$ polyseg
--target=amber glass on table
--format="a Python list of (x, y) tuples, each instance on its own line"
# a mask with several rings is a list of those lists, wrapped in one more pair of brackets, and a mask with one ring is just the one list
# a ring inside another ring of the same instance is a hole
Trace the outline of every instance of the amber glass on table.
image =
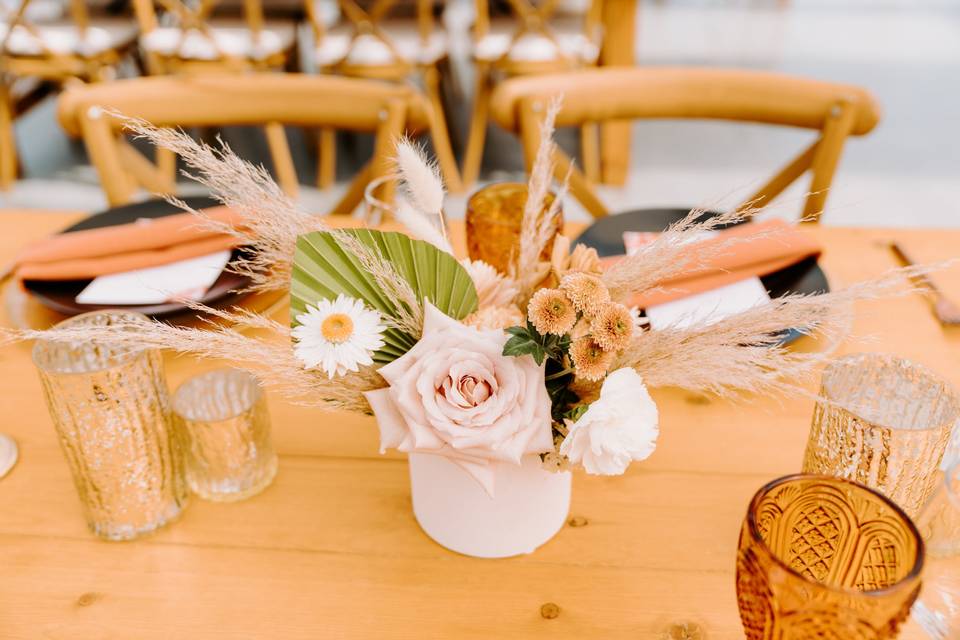
[(919, 592), (924, 558), (924, 545), (910, 518), (895, 504), (876, 491), (847, 480), (825, 476), (795, 475), (776, 479), (759, 490), (750, 503), (741, 530), (737, 560), (736, 585), (740, 615), (748, 640), (800, 639), (873, 640), (895, 638)]
[(960, 397), (948, 383), (918, 364), (883, 354), (853, 354), (831, 363), (823, 373), (820, 394), (822, 398), (816, 405), (803, 464), (803, 472), (838, 476), (853, 480), (879, 490), (903, 508), (911, 517), (915, 517), (934, 489), (936, 475), (953, 428), (960, 420)]
[[(466, 230), (468, 254), (471, 260), (481, 260), (493, 266), (502, 273), (507, 274), (513, 256), (518, 252), (523, 213), (527, 198), (527, 185), (520, 183), (494, 183), (477, 191), (468, 199), (466, 215)], [(563, 230), (563, 212), (558, 208), (552, 223), (554, 237)], [(545, 247), (541, 257), (548, 261), (552, 251), (553, 243), (552, 237)], [(554, 202), (554, 194), (548, 194), (545, 199), (543, 216)]]
[[(188, 495), (180, 449), (173, 433), (169, 395), (160, 352), (87, 339), (74, 342), (37, 341), (33, 351), (33, 360), (39, 371), (47, 403), (61, 446), (71, 470), (89, 528), (98, 536), (112, 540), (130, 539), (151, 532), (177, 516), (185, 505)], [(81, 328), (109, 327), (128, 320), (147, 320), (143, 315), (129, 312), (103, 311), (84, 314), (64, 321), (56, 327)]]
[(924, 539), (927, 551), (923, 591), (912, 612), (914, 618), (930, 637), (936, 640), (946, 640), (960, 638), (960, 459), (944, 472), (935, 492), (917, 519), (917, 526)]
[(198, 375), (184, 382), (174, 394), (174, 409), (178, 431), (186, 457), (186, 475), (191, 490), (204, 499), (223, 502), (240, 500), (255, 495), (271, 484), (277, 472), (278, 460), (271, 439), (271, 426), (265, 395), (257, 380), (247, 372), (226, 368)]

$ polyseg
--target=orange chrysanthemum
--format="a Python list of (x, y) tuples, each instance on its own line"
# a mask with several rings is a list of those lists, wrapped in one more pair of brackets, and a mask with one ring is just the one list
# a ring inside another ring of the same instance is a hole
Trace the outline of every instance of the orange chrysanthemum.
[(589, 381), (596, 381), (602, 379), (612, 363), (614, 356), (613, 352), (606, 351), (593, 337), (587, 336), (574, 341), (570, 348), (570, 356), (573, 362), (576, 376)]
[(572, 302), (562, 291), (555, 289), (541, 289), (534, 294), (530, 301), (528, 308), (528, 318), (539, 333), (546, 334), (564, 335), (572, 329), (577, 319), (576, 310)]
[(564, 276), (561, 281), (560, 288), (574, 304), (577, 310), (588, 315), (594, 314), (601, 306), (610, 301), (610, 296), (606, 287), (598, 277), (583, 272), (573, 272)]
[(608, 303), (600, 308), (591, 321), (591, 332), (594, 338), (605, 350), (615, 352), (624, 349), (629, 343), (633, 333), (634, 320), (629, 309), (622, 304), (614, 303)]

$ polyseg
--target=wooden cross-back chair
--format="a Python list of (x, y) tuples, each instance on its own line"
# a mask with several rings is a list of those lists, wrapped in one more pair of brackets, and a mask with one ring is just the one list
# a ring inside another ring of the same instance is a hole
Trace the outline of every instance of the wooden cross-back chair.
[(57, 8), (56, 3), (45, 3), (50, 6), (35, 12), (41, 3), (21, 0), (12, 7), (8, 4), (0, 4), (0, 106), (0, 188), (8, 187), (16, 178), (18, 162), (12, 126), (15, 112), (14, 81), (25, 78), (61, 83), (74, 79), (90, 83), (115, 77), (115, 67), (135, 41), (138, 29), (130, 20), (91, 17), (83, 0), (70, 0), (65, 15), (44, 20), (50, 8)]
[[(121, 121), (110, 115), (115, 112), (147, 121), (159, 127), (257, 126), (267, 123), (373, 132), (376, 138), (373, 156), (355, 178), (332, 212), (347, 215), (362, 201), (365, 187), (372, 181), (390, 173), (395, 140), (406, 133), (415, 134), (429, 128), (428, 106), (421, 95), (409, 88), (391, 83), (339, 77), (292, 74), (246, 74), (236, 75), (167, 76), (124, 80), (104, 85), (71, 87), (61, 95), (58, 109), (60, 122), (68, 133), (82, 137), (111, 206), (128, 203), (141, 189), (160, 194), (173, 193), (175, 186), (173, 159), (161, 154), (157, 163), (150, 161), (125, 140)], [(297, 192), (297, 178), (289, 152), (275, 161), (274, 169), (283, 190), (292, 196)], [(392, 180), (381, 187), (380, 199), (391, 200), (394, 187)]]
[[(329, 24), (330, 11), (322, 11), (324, 5), (311, 0), (307, 0), (305, 6), (314, 37), (313, 61), (321, 72), (401, 82), (415, 77), (421, 79), (432, 108), (434, 120), (433, 138), (439, 164), (448, 188), (455, 192), (461, 191), (461, 179), (450, 141), (443, 105), (440, 82), (440, 65), (447, 60), (448, 46), (446, 33), (436, 25), (433, 13), (435, 0), (412, 0), (414, 14), (412, 18), (397, 17), (391, 14), (402, 4), (399, 0), (373, 0), (364, 7), (356, 0), (337, 0), (339, 12), (345, 19), (334, 25)], [(317, 184), (322, 187), (333, 182), (335, 174), (335, 140), (331, 131), (321, 133)]]
[(211, 72), (278, 69), (285, 66), (295, 43), (295, 27), (292, 22), (269, 20), (265, 18), (261, 0), (243, 0), (242, 18), (229, 18), (214, 16), (220, 0), (132, 0), (142, 33), (140, 41), (151, 74)]
[[(803, 211), (803, 220), (819, 221), (847, 137), (868, 134), (879, 121), (879, 110), (872, 96), (863, 88), (771, 73), (742, 70), (663, 68), (612, 68), (509, 80), (498, 87), (492, 98), (492, 118), (506, 129), (520, 134), (528, 169), (532, 163), (539, 145), (539, 122), (552, 97), (563, 96), (556, 126), (579, 126), (584, 123), (646, 119), (715, 119), (789, 126), (820, 131), (816, 140), (784, 166), (739, 208), (764, 206), (809, 170), (812, 176)], [(591, 214), (599, 218), (608, 214), (589, 180), (572, 163), (571, 159), (558, 149), (556, 160), (556, 175), (561, 181), (572, 166), (570, 190)]]
[[(561, 72), (595, 66), (599, 59), (603, 33), (602, 24), (603, 0), (582, 0), (573, 12), (562, 13), (563, 3), (559, 0), (508, 0), (512, 16), (492, 17), (488, 0), (475, 0), (476, 16), (473, 31), (473, 58), (476, 76), (471, 119), (462, 172), (464, 183), (470, 185), (477, 180), (481, 168), (488, 120), (490, 94), (497, 78)], [(584, 148), (591, 151), (597, 147), (598, 131), (595, 123), (584, 123), (581, 132)], [(591, 178), (599, 177), (600, 163), (599, 154), (589, 153), (584, 155), (584, 169)]]

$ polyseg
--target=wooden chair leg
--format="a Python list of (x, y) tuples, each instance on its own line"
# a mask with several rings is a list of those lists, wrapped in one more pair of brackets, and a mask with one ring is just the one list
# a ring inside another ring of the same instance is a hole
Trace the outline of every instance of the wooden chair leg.
[(581, 157), (583, 165), (583, 171), (588, 180), (594, 183), (599, 183), (601, 178), (600, 154), (600, 128), (597, 123), (591, 122), (583, 125), (580, 130), (581, 144)]
[[(397, 142), (402, 135), (407, 114), (405, 101), (399, 100), (391, 100), (388, 104), (377, 131), (370, 180), (375, 180), (391, 173), (391, 169)], [(377, 198), (388, 204), (393, 204), (396, 186), (396, 180), (386, 180), (378, 190)]]
[(464, 156), (462, 175), (464, 186), (469, 187), (476, 182), (479, 176), (483, 155), (488, 114), (490, 89), (489, 64), (478, 62), (475, 67), (476, 79), (472, 113), (467, 143)]
[(12, 99), (6, 86), (1, 86), (0, 91), (0, 190), (8, 190), (16, 180), (18, 164), (16, 149), (16, 143), (13, 125), (13, 108)]
[(335, 181), (336, 171), (336, 131), (331, 128), (322, 128), (319, 133), (318, 156), (318, 165), (317, 186), (322, 189), (326, 189), (332, 186)]
[(854, 110), (846, 102), (840, 102), (832, 108), (824, 127), (822, 136), (819, 142), (811, 165), (812, 175), (810, 190), (803, 212), (803, 221), (818, 222), (823, 211), (830, 187), (846, 140), (854, 125)]
[(349, 185), (345, 193), (333, 208), (330, 214), (337, 215), (350, 215), (362, 201), (367, 184), (370, 182), (373, 171), (374, 160), (369, 160), (357, 173)]
[(270, 152), (279, 184), (285, 193), (292, 198), (296, 198), (299, 193), (299, 184), (283, 125), (276, 122), (270, 122), (264, 127)]
[(449, 132), (443, 106), (441, 92), (439, 72), (435, 65), (424, 69), (424, 80), (427, 96), (432, 108), (431, 121), (431, 137), (440, 167), (448, 190), (454, 193), (459, 193), (463, 191), (463, 186), (450, 140)]
[(170, 186), (170, 193), (175, 193), (176, 177), (176, 173), (177, 155), (172, 151), (163, 147), (155, 147), (155, 161), (158, 173)]

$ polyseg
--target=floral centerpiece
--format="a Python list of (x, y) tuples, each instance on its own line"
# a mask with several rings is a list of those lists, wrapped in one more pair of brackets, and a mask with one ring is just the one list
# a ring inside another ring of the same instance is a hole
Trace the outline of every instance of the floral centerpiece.
[[(509, 555), (534, 549), (563, 525), (569, 500), (571, 468), (581, 467), (589, 474), (616, 475), (654, 453), (660, 427), (658, 411), (647, 387), (678, 386), (700, 393), (803, 392), (802, 379), (829, 358), (830, 348), (846, 335), (854, 300), (892, 293), (903, 279), (897, 274), (824, 295), (784, 297), (712, 324), (650, 331), (628, 299), (709, 257), (690, 249), (690, 240), (705, 232), (749, 216), (754, 212), (731, 213), (704, 220), (697, 210), (636, 252), (605, 268), (594, 251), (552, 234), (552, 210), (541, 216), (551, 186), (555, 106), (545, 114), (539, 155), (531, 173), (521, 232), (509, 272), (455, 256), (443, 216), (444, 189), (437, 171), (410, 142), (397, 144), (397, 173), (403, 187), (394, 212), (410, 233), (329, 227), (328, 220), (299, 211), (262, 169), (241, 161), (227, 148), (210, 148), (181, 133), (127, 120), (127, 127), (181, 156), (197, 173), (193, 176), (244, 218), (239, 226), (225, 226), (195, 211), (199, 223), (233, 234), (249, 251), (231, 267), (250, 278), (254, 290), (290, 290), (290, 325), (240, 308), (227, 311), (195, 306), (221, 321), (203, 329), (136, 320), (95, 329), (7, 330), (7, 339), (106, 340), (229, 359), (298, 403), (373, 414), (379, 427), (381, 447), (410, 453), (415, 514), (430, 535), (452, 548), (476, 555)], [(828, 349), (812, 353), (794, 352), (779, 344), (778, 332), (788, 328), (828, 338)], [(560, 185), (548, 209), (560, 206), (567, 187)], [(554, 242), (550, 260), (542, 260), (547, 243)]]

